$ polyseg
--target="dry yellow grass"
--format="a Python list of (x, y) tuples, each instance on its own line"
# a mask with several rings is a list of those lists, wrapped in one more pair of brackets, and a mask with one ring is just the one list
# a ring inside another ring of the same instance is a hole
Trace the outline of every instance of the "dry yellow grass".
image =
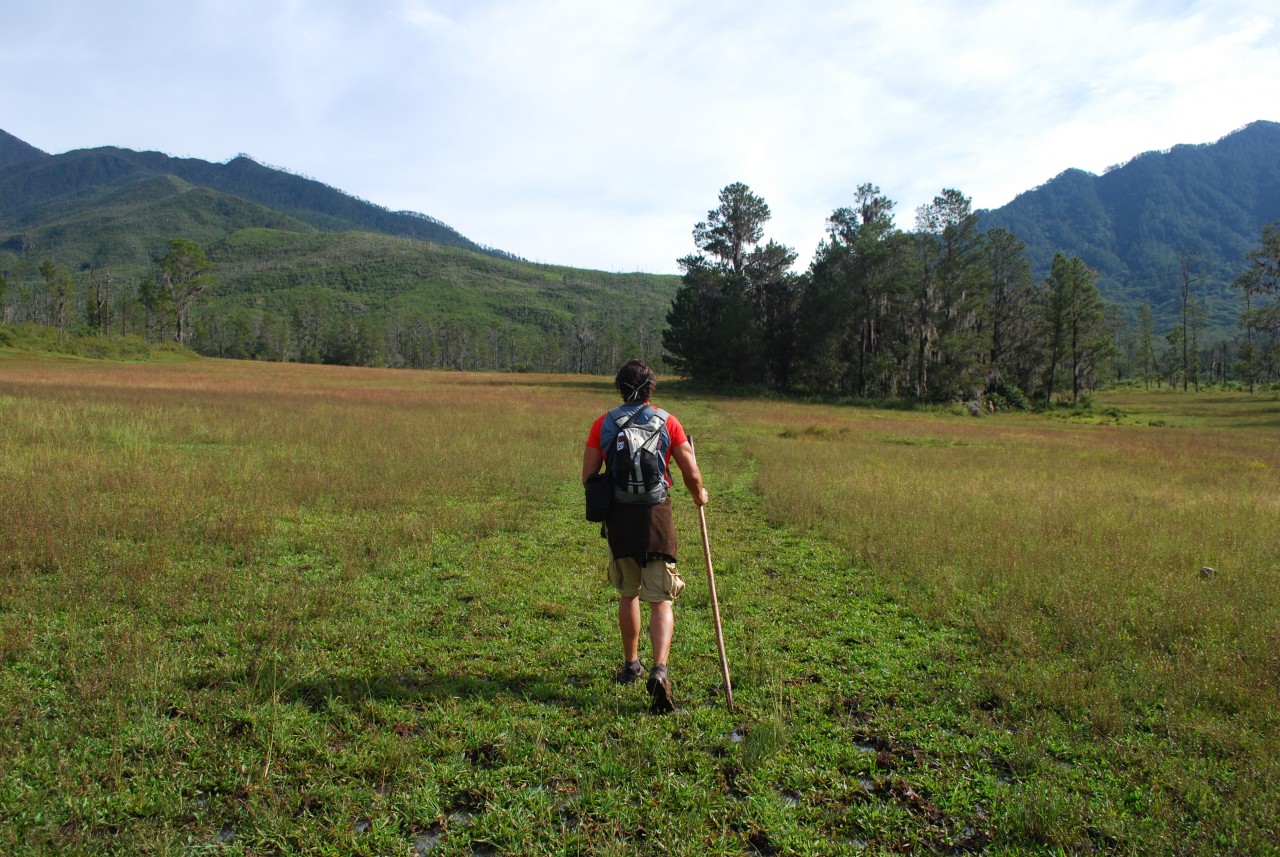
[[(1280, 697), (1280, 664), (1274, 642), (1280, 629), (1280, 545), (1274, 526), (1280, 514), (1280, 442), (1268, 415), (1276, 412), (1274, 400), (1219, 397), (1216, 401), (1191, 400), (1195, 420), (1233, 421), (1263, 428), (1179, 429), (1131, 425), (1085, 425), (1034, 417), (975, 418), (802, 406), (725, 403), (722, 410), (753, 427), (750, 447), (759, 460), (759, 485), (775, 518), (817, 529), (833, 538), (918, 610), (969, 626), (1003, 669), (993, 691), (1087, 718), (1103, 734), (1119, 725), (1124, 710), (1156, 709), (1187, 725), (1245, 714), (1257, 724), (1270, 719), (1269, 709)], [(1150, 407), (1170, 400), (1129, 398)]]

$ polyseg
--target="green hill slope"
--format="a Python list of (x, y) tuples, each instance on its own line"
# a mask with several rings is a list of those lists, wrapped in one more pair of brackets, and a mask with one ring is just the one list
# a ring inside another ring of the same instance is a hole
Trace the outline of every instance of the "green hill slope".
[(180, 235), (207, 245), (234, 231), (252, 226), (304, 231), (312, 228), (295, 218), (231, 195), (189, 185), (176, 177), (139, 174), (127, 182), (117, 182), (84, 197), (62, 196), (27, 210), (12, 222), (19, 229), (2, 243), (5, 248), (41, 258), (48, 258), (70, 267), (114, 267), (127, 274), (139, 275), (162, 250), (169, 237)]
[(1256, 246), (1261, 227), (1280, 218), (1280, 122), (1256, 122), (1210, 145), (1179, 145), (1166, 152), (1147, 152), (1101, 176), (1070, 169), (1046, 184), (1021, 195), (1002, 208), (981, 212), (983, 228), (1004, 227), (1026, 242), (1032, 263), (1039, 276), (1046, 275), (1055, 252), (1078, 256), (1101, 274), (1100, 287), (1107, 298), (1131, 309), (1147, 300), (1166, 323), (1176, 316), (1179, 287), (1179, 253), (1187, 253), (1196, 274), (1195, 291), (1208, 301), (1215, 323), (1232, 326), (1238, 311), (1230, 283), (1242, 268), (1244, 254)]
[(0, 274), (5, 274), (9, 295), (0, 305), (9, 321), (48, 321), (51, 311), (39, 268), (46, 258), (74, 273), (72, 327), (103, 318), (91, 311), (93, 280), (112, 274), (108, 312), (112, 329), (168, 336), (171, 310), (163, 301), (145, 301), (143, 285), (171, 237), (185, 237), (200, 243), (210, 255), (216, 284), (192, 312), (192, 346), (203, 353), (226, 356), (394, 365), (610, 371), (622, 354), (659, 357), (662, 324), (677, 282), (675, 277), (621, 275), (530, 264), (472, 242), (427, 215), (385, 210), (317, 182), (238, 157), (224, 164), (111, 147), (47, 155), (8, 135), (0, 138)]
[(297, 233), (248, 228), (233, 234), (209, 249), (219, 280), (216, 296), (202, 312), (195, 345), (201, 351), (229, 356), (279, 357), (340, 362), (467, 368), (579, 369), (605, 372), (624, 353), (658, 357), (662, 325), (679, 280), (671, 275), (619, 274), (531, 264), (375, 233)]
[(0, 228), (11, 230), (38, 224), (41, 213), (58, 203), (70, 207), (94, 205), (97, 197), (109, 191), (159, 177), (172, 177), (191, 185), (235, 196), (290, 216), (313, 227), (330, 231), (364, 230), (415, 238), (500, 256), (510, 255), (475, 243), (434, 218), (413, 212), (393, 212), (308, 178), (258, 164), (244, 154), (224, 163), (109, 147), (73, 151), (58, 155), (47, 155), (6, 133), (0, 140)]

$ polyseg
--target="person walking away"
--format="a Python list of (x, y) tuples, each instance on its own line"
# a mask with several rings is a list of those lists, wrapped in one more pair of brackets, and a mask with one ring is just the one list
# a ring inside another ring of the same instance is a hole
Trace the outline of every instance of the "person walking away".
[[(677, 542), (672, 514), (670, 462), (674, 459), (695, 505), (705, 506), (709, 501), (691, 444), (678, 418), (650, 404), (658, 381), (652, 369), (637, 359), (620, 367), (614, 382), (624, 403), (597, 418), (591, 426), (583, 456), (582, 480), (596, 475), (607, 462), (615, 482), (614, 501), (603, 529), (611, 552), (607, 575), (619, 594), (618, 621), (624, 659), (615, 676), (620, 684), (631, 684), (647, 672), (638, 654), (642, 618), (640, 602), (648, 603), (652, 666), (646, 684), (654, 713), (674, 711), (673, 687), (667, 668), (674, 628), (673, 603), (685, 586), (677, 568)], [(646, 448), (627, 461), (620, 461), (636, 444)], [(646, 466), (628, 466), (644, 458)], [(660, 471), (647, 477), (641, 471)]]

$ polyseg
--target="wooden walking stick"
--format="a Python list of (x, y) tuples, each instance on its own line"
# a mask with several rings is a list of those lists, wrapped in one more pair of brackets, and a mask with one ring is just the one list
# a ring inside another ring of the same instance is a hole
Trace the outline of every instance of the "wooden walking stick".
[[(716, 588), (705, 514), (705, 506), (697, 505), (712, 608), (719, 656), (726, 697), (727, 707), (730, 712), (734, 712), (732, 689)], [(690, 446), (696, 457), (696, 450), (694, 450), (692, 438), (689, 438)]]

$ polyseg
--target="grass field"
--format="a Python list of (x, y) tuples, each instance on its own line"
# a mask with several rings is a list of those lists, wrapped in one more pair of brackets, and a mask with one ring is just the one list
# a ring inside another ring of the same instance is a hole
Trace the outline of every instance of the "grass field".
[(680, 600), (672, 668), (681, 709), (667, 718), (647, 715), (643, 689), (612, 684), (618, 649), (602, 543), (581, 517), (577, 471), (587, 426), (614, 398), (607, 379), (394, 371), (212, 361), (136, 364), (0, 356), (0, 853), (477, 855), (484, 854), (1278, 853), (1280, 789), (1280, 579), (1279, 403), (1275, 396), (1130, 394), (1103, 397), (1096, 420), (1017, 415), (985, 418), (661, 395), (694, 435), (713, 499), (708, 514), (738, 711), (725, 710), (692, 503), (676, 494), (687, 594)]

